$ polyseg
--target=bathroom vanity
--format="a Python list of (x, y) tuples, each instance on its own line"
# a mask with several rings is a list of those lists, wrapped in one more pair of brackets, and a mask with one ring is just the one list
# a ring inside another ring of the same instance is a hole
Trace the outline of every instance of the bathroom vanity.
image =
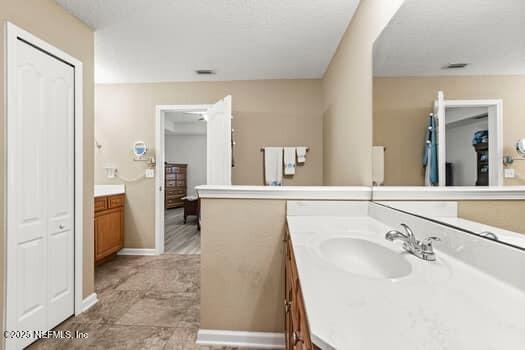
[(124, 221), (125, 195), (124, 186), (96, 186), (95, 190), (94, 221), (94, 256), (95, 264), (99, 264), (114, 256), (123, 248), (124, 240)]
[(295, 260), (293, 252), (293, 248), (288, 229), (283, 240), (284, 244), (284, 271), (285, 279), (284, 283), (285, 291), (284, 307), (285, 317), (285, 339), (286, 349), (305, 349), (303, 350), (319, 349), (316, 345), (312, 343), (303, 299)]
[[(285, 240), (285, 273), (286, 349), (293, 349), (420, 349), (458, 350), (465, 349), (523, 349), (525, 342), (525, 281), (516, 266), (525, 266), (525, 259), (521, 251), (478, 237), (460, 232), (453, 228), (371, 202), (315, 202), (287, 201), (287, 234)], [(434, 235), (442, 241), (434, 242), (435, 261), (428, 261), (407, 252), (399, 242), (391, 242), (385, 239), (385, 233), (393, 229), (402, 231), (400, 223), (405, 223), (413, 230), (418, 241)]]

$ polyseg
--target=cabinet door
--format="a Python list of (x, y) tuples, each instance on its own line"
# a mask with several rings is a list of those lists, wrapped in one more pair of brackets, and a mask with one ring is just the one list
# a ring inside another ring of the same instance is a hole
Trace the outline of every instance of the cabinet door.
[(121, 249), (123, 238), (122, 234), (123, 230), (123, 213), (121, 209), (115, 209), (117, 210), (112, 210), (97, 216), (95, 220), (95, 260), (99, 260), (116, 252)]

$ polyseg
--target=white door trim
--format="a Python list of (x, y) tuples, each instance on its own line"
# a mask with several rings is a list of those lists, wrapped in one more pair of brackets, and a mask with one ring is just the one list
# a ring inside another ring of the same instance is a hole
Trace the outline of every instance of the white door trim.
[(164, 173), (165, 150), (164, 133), (165, 123), (164, 112), (171, 111), (198, 111), (207, 110), (213, 105), (157, 105), (155, 109), (155, 148), (156, 152), (155, 197), (155, 252), (160, 255), (164, 253), (164, 213), (165, 209), (164, 202)]
[[(75, 129), (74, 134), (75, 140), (74, 173), (74, 194), (75, 198), (74, 205), (74, 241), (75, 245), (74, 258), (75, 299), (74, 304), (75, 315), (81, 314), (84, 306), (83, 299), (83, 187), (84, 182), (83, 175), (83, 67), (82, 62), (66, 53), (9, 22), (5, 22), (5, 39), (6, 45), (5, 57), (6, 87), (5, 91), (4, 122), (7, 126), (8, 116), (10, 112), (7, 96), (13, 83), (13, 78), (10, 73), (12, 61), (10, 53), (14, 52), (18, 37), (33, 46), (50, 54), (74, 67), (75, 91), (74, 101), (75, 105), (74, 114)], [(4, 229), (6, 233), (6, 243), (9, 239), (7, 209), (9, 201), (7, 194), (7, 175), (4, 182), (6, 209), (5, 208), (6, 221)], [(7, 275), (9, 262), (6, 258), (4, 272), (6, 277), (4, 287), (6, 301), (9, 293)], [(8, 154), (7, 143), (7, 137), (5, 137), (4, 154), (6, 159), (4, 165), (7, 172), (7, 158)], [(10, 305), (6, 303), (5, 321), (7, 322), (7, 309)], [(4, 253), (6, 257), (8, 244), (6, 244)]]
[[(442, 155), (446, 154), (446, 136), (444, 131), (446, 124), (446, 114), (445, 112), (447, 108), (468, 107), (492, 107), (496, 109), (495, 115), (491, 117), (490, 112), (488, 117), (489, 135), (489, 186), (503, 186), (503, 100), (499, 99), (488, 99), (486, 100), (442, 100), (442, 105), (444, 109), (443, 114), (443, 121), (439, 121), (443, 127), (440, 128), (439, 139), (439, 153), (438, 157), (439, 169), (439, 186), (445, 186), (445, 165), (446, 159)], [(438, 99), (443, 99), (443, 92), (438, 92)]]

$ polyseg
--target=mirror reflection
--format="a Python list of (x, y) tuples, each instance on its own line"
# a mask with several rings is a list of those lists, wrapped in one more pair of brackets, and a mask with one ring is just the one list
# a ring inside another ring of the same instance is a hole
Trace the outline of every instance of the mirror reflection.
[[(525, 35), (525, 2), (518, 0), (484, 1), (474, 0), (438, 0), (434, 1), (406, 0), (400, 9), (375, 43), (374, 53), (373, 110), (373, 180), (375, 186), (396, 186), (459, 187), (474, 186), (481, 191), (497, 186), (525, 186)], [(400, 197), (393, 201), (378, 203), (465, 230), (487, 239), (525, 249), (524, 201), (467, 200), (423, 202), (405, 201)], [(374, 187), (374, 200), (379, 198), (379, 188)]]
[(374, 54), (374, 181), (376, 185), (395, 186), (493, 186), (525, 184), (525, 162), (516, 147), (517, 142), (525, 137), (525, 37), (525, 2), (517, 0), (489, 1), (465, 0), (449, 0), (429, 1), (407, 0), (375, 43)]
[(518, 248), (525, 249), (525, 223), (519, 219), (522, 214), (525, 210), (525, 201), (501, 201), (376, 201), (376, 203), (383, 205), (408, 213), (422, 217), (450, 226), (464, 230), (495, 242), (510, 245)]

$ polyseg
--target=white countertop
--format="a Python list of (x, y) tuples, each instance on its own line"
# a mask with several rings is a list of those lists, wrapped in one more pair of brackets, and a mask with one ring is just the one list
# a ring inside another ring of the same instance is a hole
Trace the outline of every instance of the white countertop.
[(95, 185), (94, 190), (94, 198), (99, 197), (112, 195), (123, 194), (125, 193), (125, 186), (124, 184), (121, 184), (117, 185)]
[[(383, 234), (391, 228), (369, 216), (354, 217), (336, 216), (288, 216), (288, 223), (307, 315), (314, 343), (323, 349), (396, 350), (471, 350), (490, 349), (525, 350), (525, 293), (490, 276), (436, 249), (437, 262), (424, 261), (405, 253), (399, 244), (386, 241)], [(319, 243), (328, 237), (350, 237), (366, 239), (400, 253), (410, 264), (413, 270), (409, 275), (396, 280), (376, 279), (355, 275), (339, 268), (328, 261), (319, 252)]]
[(371, 200), (372, 192), (371, 187), (365, 186), (241, 186), (233, 185), (229, 186), (209, 185), (196, 186), (196, 189), (200, 198), (227, 198), (250, 199), (287, 199), (306, 200), (310, 199), (323, 200), (363, 200), (367, 201)]

